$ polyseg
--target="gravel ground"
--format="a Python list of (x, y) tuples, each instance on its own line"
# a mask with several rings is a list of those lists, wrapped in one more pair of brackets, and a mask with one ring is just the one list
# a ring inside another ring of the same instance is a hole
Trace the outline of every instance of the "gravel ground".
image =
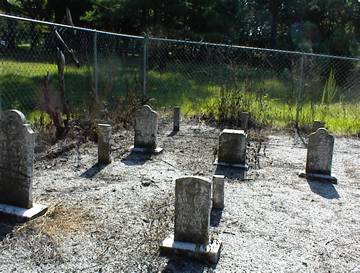
[[(251, 168), (245, 177), (231, 170), (216, 170), (212, 164), (218, 141), (219, 129), (192, 121), (183, 122), (180, 133), (169, 135), (172, 124), (167, 117), (161, 123), (159, 129), (160, 145), (165, 151), (159, 156), (142, 156), (129, 154), (128, 149), (133, 142), (132, 131), (120, 130), (114, 136), (113, 154), (114, 162), (106, 167), (96, 165), (97, 147), (94, 142), (86, 142), (52, 159), (38, 160), (35, 165), (34, 190), (34, 201), (51, 206), (45, 216), (24, 224), (15, 223), (3, 216), (0, 219), (0, 272), (231, 272), (360, 272), (360, 182), (360, 139), (336, 138), (333, 168), (333, 175), (338, 178), (338, 186), (305, 181), (296, 175), (304, 169), (306, 150), (300, 139), (288, 132), (249, 132), (248, 162)], [(220, 173), (225, 171), (227, 175), (225, 193), (225, 210), (212, 212), (211, 236), (224, 242), (220, 260), (215, 268), (186, 259), (159, 257), (159, 243), (173, 231), (174, 179), (184, 175), (197, 175), (210, 178), (214, 172)]]

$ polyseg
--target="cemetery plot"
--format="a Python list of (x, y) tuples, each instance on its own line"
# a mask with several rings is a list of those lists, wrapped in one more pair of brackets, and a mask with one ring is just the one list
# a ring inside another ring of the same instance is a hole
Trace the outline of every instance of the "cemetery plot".
[[(359, 206), (360, 192), (360, 141), (356, 139), (336, 137), (332, 160), (331, 172), (338, 180), (338, 184), (322, 183), (298, 177), (298, 173), (306, 168), (307, 149), (297, 137), (290, 133), (268, 131), (260, 134), (247, 130), (246, 164), (250, 167), (244, 180), (235, 175), (239, 168), (224, 172), (224, 196), (219, 188), (215, 190), (220, 207), (225, 204), (223, 209), (212, 209), (210, 215), (209, 238), (222, 242), (222, 249), (219, 261), (215, 266), (188, 259), (159, 256), (159, 246), (166, 237), (175, 233), (175, 180), (182, 177), (195, 176), (211, 181), (218, 166), (213, 165), (219, 143), (220, 130), (194, 121), (182, 120), (179, 132), (173, 134), (173, 118), (160, 117), (156, 145), (165, 149), (160, 155), (131, 153), (128, 148), (135, 143), (133, 130), (119, 130), (114, 127), (112, 135), (112, 163), (107, 165), (98, 164), (98, 144), (88, 141), (49, 158), (41, 154), (36, 154), (33, 179), (33, 202), (49, 205), (48, 214), (24, 224), (18, 224), (0, 215), (0, 272), (202, 272), (262, 272), (271, 270), (275, 272), (358, 272), (360, 256)], [(72, 147), (65, 139), (61, 145)]]

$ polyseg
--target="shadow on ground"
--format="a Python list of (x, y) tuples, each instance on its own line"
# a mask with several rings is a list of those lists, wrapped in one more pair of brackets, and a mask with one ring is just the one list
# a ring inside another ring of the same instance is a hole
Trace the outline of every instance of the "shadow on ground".
[(17, 221), (12, 217), (10, 217), (4, 214), (1, 214), (0, 212), (0, 241), (4, 240), (8, 234), (11, 234), (14, 229), (15, 226), (21, 223)]
[(213, 227), (218, 227), (220, 223), (222, 217), (223, 209), (214, 209), (214, 207), (211, 211), (210, 225)]
[(313, 192), (327, 199), (339, 199), (340, 197), (336, 189), (332, 183), (319, 182), (314, 180), (308, 179), (307, 180), (307, 181), (312, 192)]
[(170, 132), (167, 136), (168, 137), (172, 137), (178, 134), (180, 132), (178, 131), (174, 131)]
[(233, 179), (237, 179), (244, 180), (246, 177), (246, 170), (239, 168), (232, 167), (228, 166), (223, 166), (217, 165), (215, 171), (214, 175), (223, 175), (227, 178)]
[(162, 273), (175, 273), (186, 272), (201, 273), (205, 272), (206, 267), (207, 266), (199, 262), (190, 259), (188, 258), (174, 257), (169, 259), (166, 266), (162, 271)]
[(104, 169), (104, 168), (108, 165), (104, 164), (97, 163), (90, 168), (80, 175), (80, 177), (85, 178), (92, 178), (97, 175), (100, 171)]
[(145, 154), (133, 152), (129, 153), (124, 159), (121, 160), (121, 162), (128, 166), (132, 166), (143, 165), (149, 160), (151, 159), (151, 154)]

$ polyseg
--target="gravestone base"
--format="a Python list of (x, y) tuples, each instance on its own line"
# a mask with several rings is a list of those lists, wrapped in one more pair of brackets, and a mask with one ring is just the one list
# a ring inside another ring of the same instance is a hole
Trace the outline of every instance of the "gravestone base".
[(222, 249), (222, 243), (218, 241), (215, 241), (207, 245), (198, 244), (186, 242), (179, 241), (175, 241), (173, 234), (163, 241), (160, 247), (160, 250), (162, 254), (172, 255), (183, 256), (195, 259), (206, 263), (215, 264), (217, 263), (220, 257), (221, 247)]
[(158, 147), (155, 149), (144, 148), (136, 147), (132, 146), (131, 148), (130, 146), (130, 151), (134, 153), (135, 153), (152, 154), (157, 155), (163, 152), (163, 148)]
[(5, 204), (0, 204), (0, 213), (15, 217), (26, 221), (31, 220), (44, 214), (45, 214), (48, 208), (47, 206), (38, 204), (34, 204), (32, 208), (28, 209)]
[(247, 171), (248, 169), (248, 165), (240, 164), (232, 164), (223, 162), (219, 162), (218, 159), (216, 159), (213, 164), (216, 165), (227, 167), (230, 167), (242, 169)]
[(330, 175), (319, 174), (313, 173), (301, 173), (300, 172), (299, 177), (304, 178), (321, 182), (323, 182), (337, 184), (337, 178)]

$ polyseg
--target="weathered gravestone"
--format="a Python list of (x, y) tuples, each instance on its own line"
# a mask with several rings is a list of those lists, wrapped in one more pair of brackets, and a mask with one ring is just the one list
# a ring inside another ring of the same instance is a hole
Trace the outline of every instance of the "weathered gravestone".
[(173, 120), (174, 118), (173, 123), (174, 121), (173, 131), (176, 132), (180, 130), (180, 107), (174, 107), (174, 115)]
[(315, 132), (320, 128), (325, 128), (325, 122), (317, 120), (314, 120), (313, 125), (312, 131)]
[(158, 120), (158, 116), (157, 112), (153, 111), (150, 106), (144, 105), (140, 109), (136, 111), (135, 120), (135, 135), (134, 146), (132, 150), (133, 152), (148, 153), (159, 153), (163, 150), (157, 147), (157, 140)]
[(219, 138), (218, 157), (214, 164), (224, 166), (238, 167), (247, 170), (246, 159), (246, 135), (244, 131), (240, 130), (224, 129), (220, 134)]
[(224, 207), (224, 181), (225, 177), (222, 175), (214, 175), (213, 178), (213, 199), (212, 197), (213, 208), (218, 209), (223, 209)]
[(0, 212), (17, 216), (29, 219), (33, 218), (45, 212), (46, 206), (36, 205), (33, 204), (32, 195), (33, 162), (34, 158), (35, 134), (26, 122), (24, 115), (20, 112), (15, 110), (11, 110), (3, 113), (0, 120), (0, 207)]
[(220, 253), (221, 247), (221, 243), (216, 241), (210, 242), (209, 237), (210, 216), (211, 208), (211, 182), (199, 177), (184, 177), (176, 180), (175, 193), (175, 228), (174, 235), (164, 240), (161, 246), (161, 251), (164, 253), (184, 255), (188, 256), (208, 262), (217, 263)]
[(324, 128), (320, 128), (314, 133), (310, 134), (308, 144), (307, 152), (306, 169), (306, 173), (299, 174), (301, 177), (305, 177), (311, 179), (316, 179), (322, 181), (326, 181), (334, 183), (337, 183), (337, 179), (331, 175), (332, 162), (334, 142), (334, 137), (328, 133), (328, 131)]
[(248, 112), (242, 112), (240, 115), (240, 125), (242, 130), (247, 130), (248, 126), (248, 123), (250, 115)]
[(112, 160), (111, 157), (111, 133), (112, 129), (111, 125), (107, 124), (98, 124), (98, 162), (101, 164), (110, 164)]

